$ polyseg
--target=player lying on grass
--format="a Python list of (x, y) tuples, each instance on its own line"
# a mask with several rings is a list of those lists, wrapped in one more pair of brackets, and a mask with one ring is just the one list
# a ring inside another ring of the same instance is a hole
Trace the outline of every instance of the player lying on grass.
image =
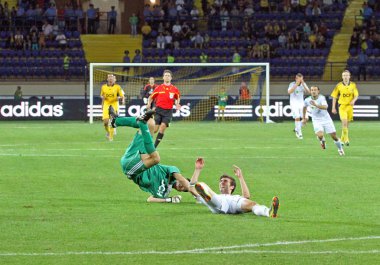
[(279, 200), (277, 196), (273, 197), (271, 205), (271, 208), (259, 204), (254, 201), (250, 200), (250, 193), (243, 176), (243, 174), (240, 168), (234, 165), (234, 174), (239, 180), (242, 192), (242, 195), (232, 195), (236, 187), (236, 182), (234, 178), (225, 174), (220, 177), (219, 182), (219, 186), (220, 194), (216, 194), (206, 183), (197, 181), (204, 164), (203, 158), (199, 163), (203, 166), (197, 168), (199, 171), (195, 174), (193, 176), (190, 183), (191, 186), (195, 185), (195, 188), (198, 193), (197, 200), (208, 207), (212, 213), (231, 214), (237, 214), (251, 212), (255, 215), (276, 218), (279, 206)]
[[(154, 146), (151, 134), (154, 128), (154, 120), (149, 118), (153, 117), (154, 111), (150, 110), (140, 117), (118, 117), (111, 105), (109, 109), (111, 124), (112, 127), (121, 126), (127, 126), (139, 129), (121, 159), (121, 165), (123, 173), (144, 191), (153, 194), (146, 200), (149, 202), (160, 202), (179, 203), (182, 198), (179, 194), (169, 198), (169, 193), (174, 189), (181, 192), (189, 191), (189, 181), (183, 177), (177, 167), (158, 164), (160, 163), (160, 157)], [(196, 168), (194, 178), (198, 174)], [(193, 195), (197, 195), (193, 188)]]
[(312, 121), (315, 133), (320, 142), (322, 149), (326, 148), (324, 133), (330, 134), (336, 146), (337, 146), (339, 155), (343, 156), (345, 154), (343, 148), (342, 144), (336, 135), (336, 130), (332, 120), (327, 110), (328, 106), (326, 99), (323, 95), (320, 95), (320, 89), (316, 86), (311, 86), (311, 96), (307, 97), (304, 101), (303, 116), (302, 122), (305, 126), (307, 122), (306, 114), (308, 106), (311, 111)]

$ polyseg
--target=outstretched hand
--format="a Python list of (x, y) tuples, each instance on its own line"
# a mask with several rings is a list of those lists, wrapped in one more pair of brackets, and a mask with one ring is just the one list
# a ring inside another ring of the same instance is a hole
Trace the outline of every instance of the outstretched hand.
[(195, 168), (200, 170), (203, 169), (205, 163), (203, 158), (202, 157), (198, 157), (195, 163)]
[(234, 169), (234, 172), (235, 176), (239, 178), (239, 179), (243, 177), (241, 169), (237, 166), (235, 165), (233, 165)]

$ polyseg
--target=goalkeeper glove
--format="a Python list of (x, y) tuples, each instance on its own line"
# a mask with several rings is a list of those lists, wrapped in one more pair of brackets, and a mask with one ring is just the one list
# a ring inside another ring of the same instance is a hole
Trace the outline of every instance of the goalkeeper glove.
[(180, 203), (182, 198), (181, 195), (175, 195), (175, 196), (167, 198), (166, 197), (166, 202), (171, 203)]

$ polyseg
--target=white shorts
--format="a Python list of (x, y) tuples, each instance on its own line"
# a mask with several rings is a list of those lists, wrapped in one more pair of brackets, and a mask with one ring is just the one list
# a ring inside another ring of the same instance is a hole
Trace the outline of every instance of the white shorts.
[[(205, 202), (208, 207), (213, 213), (230, 214), (238, 214), (243, 213), (241, 206), (245, 198), (239, 195), (238, 195), (217, 194), (213, 196), (212, 200), (206, 203), (207, 202)], [(218, 203), (213, 203), (214, 200), (218, 201), (216, 202)]]
[(332, 120), (320, 121), (315, 121), (313, 118), (312, 123), (313, 121), (314, 132), (316, 133), (321, 131), (326, 133), (328, 134), (335, 133), (336, 131), (335, 127)]
[(298, 118), (302, 119), (303, 117), (303, 105), (291, 105), (292, 115), (294, 119)]

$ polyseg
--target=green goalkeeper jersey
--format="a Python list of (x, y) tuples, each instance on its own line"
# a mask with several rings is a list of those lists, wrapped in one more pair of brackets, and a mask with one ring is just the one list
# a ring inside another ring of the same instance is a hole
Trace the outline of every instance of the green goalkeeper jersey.
[(140, 174), (132, 178), (132, 179), (143, 191), (151, 193), (155, 198), (166, 198), (168, 197), (173, 185), (176, 180), (173, 174), (176, 173), (180, 173), (180, 171), (177, 167), (158, 164), (146, 170)]
[(228, 97), (226, 93), (224, 92), (225, 93), (220, 93), (218, 96), (218, 105), (221, 106), (226, 106), (227, 104)]

